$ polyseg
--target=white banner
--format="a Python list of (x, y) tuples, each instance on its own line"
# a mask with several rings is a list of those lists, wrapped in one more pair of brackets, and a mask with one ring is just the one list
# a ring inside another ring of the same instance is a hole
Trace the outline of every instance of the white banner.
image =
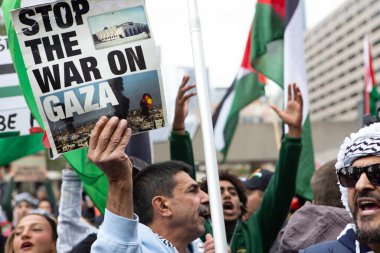
[(16, 136), (17, 134), (24, 135), (29, 134), (29, 130), (31, 126), (31, 114), (23, 96), (22, 95), (17, 75), (15, 72), (12, 61), (8, 46), (7, 36), (0, 36), (0, 134), (10, 132), (14, 132)]

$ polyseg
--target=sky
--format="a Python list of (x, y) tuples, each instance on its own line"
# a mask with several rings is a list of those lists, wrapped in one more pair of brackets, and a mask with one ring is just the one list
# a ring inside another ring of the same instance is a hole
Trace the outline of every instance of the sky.
[(307, 21), (307, 28), (311, 28), (317, 24), (317, 23), (328, 15), (338, 7), (345, 1), (343, 0), (305, 0), (305, 14)]
[[(254, 13), (255, 0), (246, 0), (224, 1), (212, 0), (206, 1), (198, 0), (198, 7), (201, 24), (204, 54), (206, 66), (209, 70), (209, 85), (212, 87), (228, 87), (232, 82), (242, 59), (245, 45), (251, 23)], [(175, 66), (193, 66), (191, 44), (187, 8), (187, 1), (163, 0), (146, 0), (147, 9), (154, 37), (160, 49), (162, 64), (163, 68), (167, 68), (171, 71), (175, 71)], [(345, 0), (305, 0), (305, 14), (307, 22), (307, 28), (312, 27), (329, 14)], [(164, 73), (164, 82), (166, 77), (173, 73)]]

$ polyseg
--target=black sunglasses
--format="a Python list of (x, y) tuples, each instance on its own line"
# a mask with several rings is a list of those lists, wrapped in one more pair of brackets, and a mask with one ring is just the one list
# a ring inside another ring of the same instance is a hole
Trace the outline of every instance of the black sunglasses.
[(380, 186), (380, 164), (373, 164), (373, 165), (362, 167), (354, 167), (352, 166), (346, 167), (339, 169), (337, 174), (338, 176), (339, 181), (342, 186), (347, 188), (351, 188), (355, 187), (356, 184), (360, 177), (363, 172), (365, 172), (368, 179), (371, 184), (378, 186)]

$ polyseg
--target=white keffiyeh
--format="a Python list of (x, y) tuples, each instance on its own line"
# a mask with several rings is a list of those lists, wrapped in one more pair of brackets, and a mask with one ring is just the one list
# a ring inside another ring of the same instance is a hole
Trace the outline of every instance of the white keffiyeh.
[[(337, 171), (342, 168), (347, 166), (351, 166), (353, 162), (359, 158), (371, 155), (372, 156), (380, 156), (380, 123), (375, 123), (368, 126), (364, 127), (360, 129), (357, 133), (353, 133), (348, 137), (346, 137), (343, 143), (340, 147), (337, 158), (337, 162), (335, 165)], [(351, 213), (348, 205), (347, 188), (343, 187), (339, 184), (341, 195), (342, 202), (346, 209)]]

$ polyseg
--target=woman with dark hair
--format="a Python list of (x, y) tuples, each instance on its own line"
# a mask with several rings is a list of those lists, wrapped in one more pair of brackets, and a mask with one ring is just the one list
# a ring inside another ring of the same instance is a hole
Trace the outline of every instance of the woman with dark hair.
[(15, 228), (11, 235), (7, 240), (5, 247), (5, 253), (18, 253), (26, 251), (30, 253), (56, 253), (56, 242), (58, 237), (57, 232), (57, 225), (55, 219), (44, 213), (37, 210), (38, 211), (33, 211), (27, 214), (22, 218), (20, 220), (18, 224)]

